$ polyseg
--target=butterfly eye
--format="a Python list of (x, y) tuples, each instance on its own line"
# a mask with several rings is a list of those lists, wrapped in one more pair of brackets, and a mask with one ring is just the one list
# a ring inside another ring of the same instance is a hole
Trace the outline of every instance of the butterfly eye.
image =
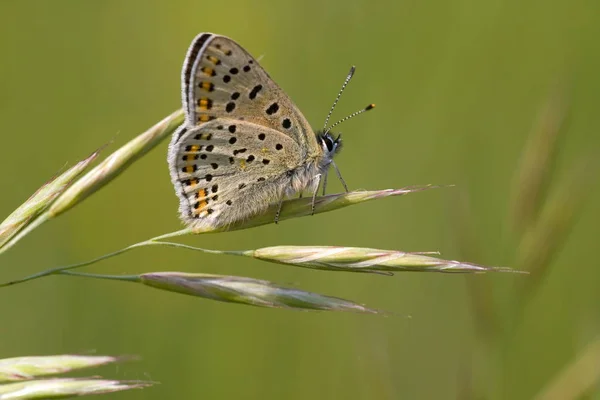
[(323, 140), (329, 152), (333, 151), (333, 142), (330, 137), (324, 137)]

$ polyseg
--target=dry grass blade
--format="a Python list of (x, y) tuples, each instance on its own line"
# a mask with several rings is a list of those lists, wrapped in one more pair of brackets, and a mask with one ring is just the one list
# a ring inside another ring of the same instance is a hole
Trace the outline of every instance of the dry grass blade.
[[(459, 249), (460, 256), (466, 259), (471, 259), (478, 260), (482, 259), (481, 252), (481, 247), (475, 226), (471, 203), (469, 198), (466, 192), (461, 191), (457, 197), (452, 211), (453, 223), (455, 227), (453, 236)], [(479, 333), (487, 337), (491, 334), (495, 332), (499, 324), (497, 320), (497, 314), (494, 309), (494, 287), (489, 280), (476, 279), (470, 276), (466, 278), (466, 287), (469, 297), (471, 307), (474, 317), (474, 323)]]
[(36, 191), (27, 201), (20, 206), (4, 220), (0, 226), (0, 252), (7, 250), (1, 248), (5, 247), (9, 240), (30, 223), (51, 205), (50, 204), (78, 177), (99, 154), (98, 150), (63, 173), (53, 178)]
[(178, 110), (167, 117), (117, 150), (109, 156), (97, 166), (80, 179), (61, 195), (51, 207), (48, 212), (50, 217), (54, 217), (70, 209), (101, 188), (121, 173), (134, 162), (156, 146), (175, 131), (178, 126), (183, 122), (184, 116), (182, 110)]
[(598, 338), (585, 348), (570, 364), (566, 365), (554, 380), (535, 397), (536, 400), (559, 400), (580, 399), (591, 391), (600, 381), (600, 338)]
[(526, 293), (531, 292), (544, 276), (555, 253), (559, 250), (575, 220), (577, 214), (581, 209), (584, 202), (589, 196), (591, 188), (590, 182), (593, 182), (598, 170), (596, 162), (592, 157), (582, 161), (579, 166), (571, 171), (554, 193), (547, 201), (535, 225), (524, 234), (519, 248), (518, 259), (518, 264), (520, 268), (531, 272), (532, 276), (526, 283), (524, 289)]
[(69, 372), (117, 362), (122, 360), (121, 358), (109, 356), (62, 355), (54, 355), (50, 356), (34, 356), (0, 359), (0, 382), (27, 380), (38, 377)]
[[(390, 189), (371, 191), (354, 191), (346, 193), (329, 195), (316, 198), (315, 205), (314, 214), (326, 212), (338, 209), (368, 201), (393, 196), (397, 196), (443, 187), (443, 186), (426, 185), (422, 186), (414, 186), (397, 189)], [(278, 204), (272, 204), (265, 212), (246, 220), (235, 223), (229, 226), (215, 229), (203, 230), (199, 230), (192, 232), (197, 234), (206, 233), (214, 233), (251, 228), (267, 224), (274, 223), (278, 208)], [(308, 198), (297, 198), (284, 201), (279, 221), (283, 220), (311, 215), (312, 213), (312, 199)]]
[(0, 385), (0, 400), (51, 399), (61, 399), (80, 396), (115, 392), (146, 387), (153, 385), (153, 383), (144, 381), (124, 381), (96, 379), (62, 378), (52, 379), (36, 380), (14, 383), (4, 384)]
[(559, 141), (567, 113), (568, 107), (563, 88), (547, 98), (546, 103), (541, 111), (537, 122), (529, 136), (516, 177), (512, 195), (512, 224), (520, 230), (526, 230), (534, 223), (537, 217), (537, 213), (543, 203), (548, 186), (553, 176), (554, 162), (559, 149)]
[(276, 246), (241, 252), (241, 254), (262, 260), (308, 268), (335, 271), (364, 272), (386, 274), (391, 275), (395, 272), (403, 272), (407, 271), (420, 272), (458, 273), (509, 272), (523, 273), (512, 269), (500, 267), (491, 267), (450, 260), (445, 260), (418, 253), (410, 253), (398, 251), (367, 248), (327, 246)]

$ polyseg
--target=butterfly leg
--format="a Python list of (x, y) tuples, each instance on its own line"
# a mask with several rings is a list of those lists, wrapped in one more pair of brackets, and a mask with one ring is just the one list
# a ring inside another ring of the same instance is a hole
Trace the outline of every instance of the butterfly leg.
[(311, 215), (314, 215), (315, 208), (315, 204), (317, 195), (321, 180), (322, 176), (323, 175), (319, 174), (315, 176), (315, 179), (317, 179), (317, 183), (315, 187), (315, 189), (312, 196), (311, 209)]
[[(323, 181), (323, 197), (326, 193), (327, 180), (328, 174), (328, 169), (324, 172)], [(318, 186), (317, 189), (315, 190), (318, 190)]]
[(333, 166), (336, 172), (338, 177), (343, 185), (346, 192), (347, 193), (349, 192), (348, 188), (335, 162), (332, 161), (331, 163)]
[(278, 205), (278, 208), (275, 217), (275, 224), (278, 224), (280, 215), (281, 214), (282, 206), (284, 199), (285, 195), (282, 195)]

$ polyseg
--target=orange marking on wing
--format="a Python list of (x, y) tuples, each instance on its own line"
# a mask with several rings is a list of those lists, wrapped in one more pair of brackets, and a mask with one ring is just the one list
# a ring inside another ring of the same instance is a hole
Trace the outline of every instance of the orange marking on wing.
[(198, 105), (201, 110), (209, 110), (211, 107), (212, 109), (212, 100), (211, 100), (207, 98), (200, 98), (198, 101)]
[(214, 70), (212, 68), (208, 67), (203, 67), (201, 70), (208, 76), (215, 76), (216, 74)]
[(200, 82), (199, 85), (199, 87), (209, 92), (212, 92), (214, 89), (214, 84), (210, 82)]
[(207, 194), (207, 190), (205, 189), (199, 189), (197, 192), (197, 197), (198, 201), (194, 204), (194, 207), (197, 213), (198, 213), (209, 204), (206, 198)]

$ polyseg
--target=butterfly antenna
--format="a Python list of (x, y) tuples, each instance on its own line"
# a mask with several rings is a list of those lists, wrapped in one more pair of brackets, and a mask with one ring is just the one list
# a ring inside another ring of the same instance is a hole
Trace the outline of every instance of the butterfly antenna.
[(355, 66), (352, 66), (339, 92), (328, 114), (324, 124), (323, 130), (327, 129), (328, 122), (341, 96), (346, 87), (353, 76), (355, 71)]
[(327, 127), (324, 131), (325, 134), (331, 131), (331, 129), (340, 124), (356, 116), (372, 109), (375, 107), (375, 104), (370, 104), (361, 110), (355, 112), (345, 117), (333, 124), (328, 128)]

